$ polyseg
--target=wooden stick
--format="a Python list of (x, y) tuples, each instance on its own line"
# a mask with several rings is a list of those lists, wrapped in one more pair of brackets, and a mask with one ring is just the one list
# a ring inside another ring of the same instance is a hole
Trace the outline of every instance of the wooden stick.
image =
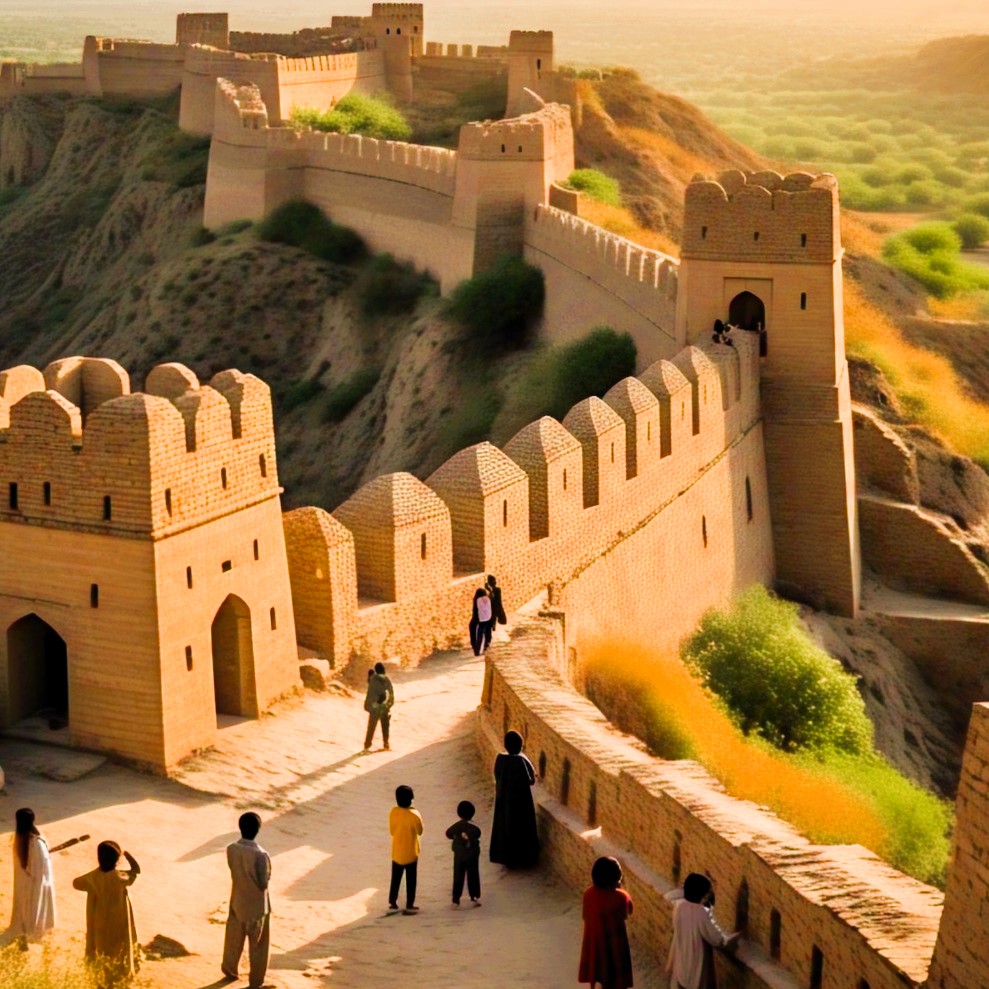
[(88, 833), (83, 835), (70, 839), (50, 849), (50, 853), (59, 852), (84, 841), (90, 840), (91, 837)]

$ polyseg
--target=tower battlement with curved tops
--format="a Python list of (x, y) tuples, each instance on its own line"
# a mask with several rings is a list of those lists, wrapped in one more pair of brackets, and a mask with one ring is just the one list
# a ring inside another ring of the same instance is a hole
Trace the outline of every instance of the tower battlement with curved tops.
[(279, 495), (270, 391), (258, 378), (234, 370), (224, 371), (202, 386), (190, 370), (178, 364), (161, 365), (149, 372), (144, 393), (132, 393), (128, 374), (114, 361), (90, 358), (69, 358), (51, 364), (42, 372), (25, 365), (2, 372), (0, 383), (0, 520), (54, 527), (70, 526), (107, 534), (160, 538)]

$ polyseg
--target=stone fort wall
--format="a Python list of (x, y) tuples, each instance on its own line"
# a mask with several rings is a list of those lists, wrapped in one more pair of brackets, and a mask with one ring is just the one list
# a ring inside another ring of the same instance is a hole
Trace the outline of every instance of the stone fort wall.
[[(131, 393), (128, 374), (112, 361), (70, 357), (41, 371), (23, 365), (0, 374), (0, 639), (0, 725), (8, 729), (44, 706), (47, 651), (17, 636), (18, 623), (34, 614), (62, 638), (68, 652), (69, 737), (73, 745), (110, 752), (164, 770), (215, 739), (218, 688), (228, 686), (222, 713), (255, 716), (298, 683), (297, 651), (281, 513), (269, 390), (260, 380), (233, 370), (220, 373), (204, 386), (182, 365), (163, 365), (151, 371), (143, 393)], [(223, 611), (239, 640), (225, 651), (230, 669), (215, 666), (212, 626)]]
[[(404, 473), (373, 480), (330, 514), (315, 508), (297, 510), (284, 517), (299, 643), (342, 665), (396, 657), (412, 663), (434, 651), (465, 642), (473, 593), (488, 572), (497, 575), (508, 610), (547, 592), (568, 611), (568, 639), (578, 646), (587, 636), (603, 634), (609, 621), (628, 634), (674, 646), (707, 607), (728, 601), (735, 591), (755, 581), (773, 581), (773, 557), (759, 400), (757, 342), (746, 338), (735, 349), (712, 344), (651, 366), (641, 377), (623, 380), (603, 398), (580, 402), (561, 423), (547, 417), (523, 429), (501, 451), (487, 442), (460, 452), (423, 483)], [(666, 615), (657, 630), (656, 607), (660, 601)]]

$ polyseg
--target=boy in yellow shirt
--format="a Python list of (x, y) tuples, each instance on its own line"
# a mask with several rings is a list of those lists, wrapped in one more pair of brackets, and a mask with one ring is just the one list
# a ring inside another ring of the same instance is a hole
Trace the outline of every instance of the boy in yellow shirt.
[(423, 823), (420, 813), (412, 807), (414, 796), (412, 788), (401, 784), (396, 790), (396, 806), (390, 811), (389, 826), (392, 839), (392, 867), (389, 897), (389, 910), (398, 911), (397, 900), (403, 872), (406, 878), (406, 891), (407, 899), (404, 914), (415, 914), (418, 910), (415, 904), (418, 859), (420, 851), (419, 837), (423, 831)]

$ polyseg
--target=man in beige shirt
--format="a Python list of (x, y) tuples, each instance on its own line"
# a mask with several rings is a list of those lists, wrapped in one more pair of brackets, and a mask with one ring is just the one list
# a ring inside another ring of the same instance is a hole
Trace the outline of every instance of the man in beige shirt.
[(267, 853), (255, 840), (261, 826), (260, 817), (254, 813), (244, 813), (238, 821), (242, 839), (227, 846), (226, 853), (232, 879), (230, 910), (226, 926), (222, 971), (226, 978), (236, 981), (245, 939), (248, 943), (250, 989), (261, 989), (268, 966), (270, 905), (268, 891), (271, 873), (271, 862)]

